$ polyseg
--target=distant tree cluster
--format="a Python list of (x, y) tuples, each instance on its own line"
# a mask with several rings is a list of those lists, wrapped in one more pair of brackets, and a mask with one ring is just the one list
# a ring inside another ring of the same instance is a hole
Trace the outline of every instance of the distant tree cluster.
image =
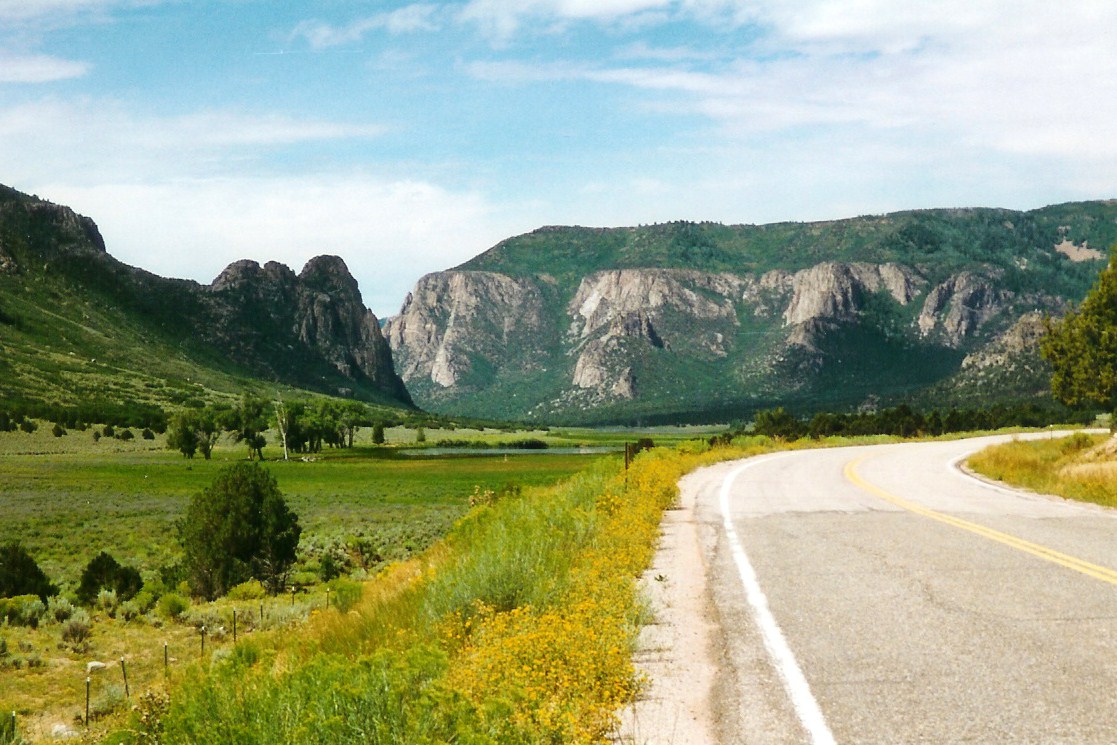
[[(341, 448), (352, 447), (359, 427), (372, 425), (367, 406), (358, 402), (321, 399), (312, 401), (274, 402), (246, 393), (234, 407), (208, 406), (201, 409), (188, 409), (176, 414), (171, 418), (167, 431), (167, 447), (180, 451), (188, 459), (200, 452), (207, 460), (222, 433), (227, 433), (234, 441), (248, 447), (249, 459), (263, 459), (263, 449), (267, 444), (266, 432), (274, 426), (287, 451), (295, 453), (318, 453), (325, 446)], [(379, 432), (383, 435), (383, 424)]]
[[(1016, 405), (996, 405), (985, 408), (952, 409), (922, 413), (906, 405), (871, 412), (843, 413), (820, 412), (807, 419), (797, 417), (782, 407), (756, 412), (752, 433), (790, 441), (806, 437), (889, 435), (902, 437), (997, 429), (1005, 427), (1039, 427), (1054, 423), (1065, 423), (1074, 416), (1063, 410), (1055, 410), (1032, 403)], [(1085, 421), (1094, 419), (1092, 415), (1078, 414), (1078, 418)]]
[(7, 403), (0, 411), (0, 431), (12, 431), (20, 426), (20, 422), (38, 419), (53, 422), (63, 428), (83, 430), (95, 423), (127, 428), (148, 429), (158, 433), (164, 432), (167, 425), (167, 416), (163, 409), (155, 405), (138, 402), (109, 402), (87, 401), (74, 405), (53, 404), (38, 402), (21, 402)]

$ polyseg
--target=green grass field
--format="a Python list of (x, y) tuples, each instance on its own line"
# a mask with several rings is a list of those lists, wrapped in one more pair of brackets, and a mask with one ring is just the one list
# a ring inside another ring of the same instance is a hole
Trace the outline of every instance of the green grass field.
[[(46, 423), (36, 433), (0, 433), (0, 542), (20, 540), (64, 594), (74, 591), (84, 565), (102, 549), (140, 570), (146, 581), (156, 578), (159, 568), (177, 561), (179, 552), (175, 526), (192, 496), (208, 485), (223, 466), (246, 457), (246, 448), (222, 442), (211, 461), (188, 459), (165, 448), (163, 439), (122, 441), (105, 437), (95, 443), (91, 430), (53, 438)], [(415, 430), (389, 430), (389, 448), (372, 447), (368, 430), (359, 434), (357, 447), (282, 461), (280, 448), (273, 443), (265, 449), (266, 464), (304, 528), (294, 579), (301, 585), (317, 583), (320, 558), (328, 554), (350, 561), (342, 567), (358, 578), (375, 573), (390, 562), (406, 560), (444, 536), (468, 510), (471, 495), (559, 482), (605, 456), (619, 463), (621, 455), (561, 455), (543, 451), (501, 455), (403, 456), (397, 446), (415, 442)], [(193, 658), (198, 642), (197, 625), (205, 617), (219, 618), (227, 628), (234, 601), (195, 605), (176, 623), (154, 611), (130, 622), (92, 609), (93, 633), (88, 647), (76, 650), (60, 642), (61, 624), (51, 622), (36, 629), (13, 627), (0, 631), (7, 653), (0, 652), (0, 705), (19, 712), (20, 719), (40, 737), (58, 722), (71, 723), (79, 712), (86, 661), (128, 658), (137, 685), (150, 685), (160, 674), (163, 641), (169, 641), (173, 655)], [(294, 598), (265, 599), (270, 628), (302, 623), (326, 602), (324, 585), (317, 584)], [(540, 436), (557, 445), (571, 442), (546, 433), (428, 432), (428, 445), (443, 436), (497, 442)], [(120, 691), (98, 683), (93, 708), (113, 709)], [(243, 630), (257, 626), (259, 601), (241, 602)], [(104, 680), (119, 679), (119, 669)]]
[[(103, 438), (95, 444), (91, 432), (77, 432), (55, 439), (43, 425), (36, 433), (0, 433), (0, 542), (20, 539), (55, 583), (74, 584), (86, 562), (103, 549), (147, 574), (176, 559), (175, 524), (192, 496), (209, 484), (221, 468), (245, 457), (245, 448), (227, 444), (218, 447), (212, 460), (188, 459), (163, 447), (162, 440), (122, 442)], [(397, 553), (384, 558), (397, 559), (426, 547), (462, 515), (475, 488), (497, 491), (509, 485), (550, 484), (586, 466), (586, 456), (533, 453), (499, 456), (404, 457), (395, 449), (359, 445), (351, 449), (325, 451), (309, 459), (269, 460), (266, 464), (304, 528), (303, 544), (312, 548), (356, 538), (380, 539)], [(388, 441), (405, 442), (409, 433), (392, 431)], [(281, 450), (273, 445), (264, 450), (268, 458), (279, 458)]]

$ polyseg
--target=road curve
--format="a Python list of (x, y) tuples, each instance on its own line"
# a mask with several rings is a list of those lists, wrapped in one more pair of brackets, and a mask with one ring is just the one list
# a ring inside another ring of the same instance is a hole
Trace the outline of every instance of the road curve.
[(709, 606), (705, 610), (714, 652), (711, 739), (724, 743), (1115, 743), (1117, 733), (1117, 512), (1010, 490), (966, 476), (954, 466), (960, 459), (1002, 437), (791, 452), (717, 465), (688, 475), (681, 484), (707, 568)]

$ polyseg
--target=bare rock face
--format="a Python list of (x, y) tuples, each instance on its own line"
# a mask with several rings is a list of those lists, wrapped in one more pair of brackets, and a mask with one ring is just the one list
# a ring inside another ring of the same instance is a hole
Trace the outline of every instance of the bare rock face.
[(624, 269), (600, 272), (584, 277), (566, 310), (570, 318), (568, 341), (577, 357), (571, 381), (573, 386), (588, 393), (592, 400), (629, 400), (637, 396), (637, 384), (633, 366), (636, 359), (655, 349), (709, 356), (725, 357), (727, 332), (737, 324), (736, 298), (742, 293), (743, 282), (736, 276), (677, 269)]
[(1005, 303), (1013, 296), (1010, 292), (997, 288), (991, 279), (971, 272), (963, 272), (934, 287), (928, 294), (917, 322), (920, 333), (924, 338), (939, 336), (948, 346), (958, 347), (1004, 309)]
[[(546, 325), (542, 316), (542, 297), (538, 286), (532, 281), (489, 272), (450, 271), (422, 277), (405, 302), (399, 315), (389, 320), (386, 329), (387, 339), (396, 356), (399, 372), (405, 381), (428, 379), (443, 388), (452, 388), (467, 378), (480, 360), (495, 366), (510, 364), (529, 368), (538, 362), (529, 352), (541, 342), (540, 333)], [(510, 345), (518, 347), (515, 357), (508, 354)], [(528, 350), (526, 354), (519, 354), (521, 346)]]
[(785, 322), (790, 326), (816, 319), (844, 322), (855, 320), (867, 294), (885, 291), (899, 304), (908, 305), (925, 282), (911, 269), (894, 264), (875, 265), (860, 263), (823, 262), (813, 267), (796, 273), (791, 279), (792, 297), (784, 313)]
[(1040, 343), (1046, 334), (1046, 327), (1043, 314), (1036, 312), (1024, 314), (1008, 329), (989, 344), (966, 356), (962, 362), (962, 369), (982, 369), (992, 367), (1003, 367), (1009, 365), (1017, 358), (1024, 356), (1038, 356)]
[(215, 342), (236, 350), (238, 356), (256, 361), (261, 369), (279, 375), (286, 367), (296, 367), (308, 358), (325, 361), (346, 379), (369, 382), (391, 397), (410, 402), (409, 394), (394, 370), (390, 351), (375, 316), (364, 305), (356, 281), (341, 258), (334, 256), (319, 256), (309, 261), (299, 275), (279, 262), (269, 262), (262, 266), (255, 261), (241, 260), (229, 265), (208, 288), (214, 320), (210, 333), (216, 337)]
[(696, 320), (729, 320), (736, 317), (732, 297), (740, 294), (741, 280), (729, 274), (713, 274), (677, 269), (624, 269), (595, 273), (584, 278), (568, 308), (573, 320), (571, 330), (583, 339), (608, 326), (617, 318), (642, 312), (651, 318), (671, 312), (680, 313)]

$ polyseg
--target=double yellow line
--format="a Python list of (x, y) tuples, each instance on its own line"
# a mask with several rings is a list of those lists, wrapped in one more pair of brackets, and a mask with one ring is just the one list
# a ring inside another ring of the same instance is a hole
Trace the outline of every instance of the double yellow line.
[(1050, 562), (1081, 573), (1104, 582), (1117, 585), (1117, 571), (1103, 566), (1097, 565), (1038, 544), (965, 520), (932, 510), (919, 504), (892, 494), (867, 481), (858, 474), (857, 468), (868, 456), (864, 456), (847, 463), (844, 470), (845, 477), (856, 486), (888, 502), (913, 513), (959, 528)]

